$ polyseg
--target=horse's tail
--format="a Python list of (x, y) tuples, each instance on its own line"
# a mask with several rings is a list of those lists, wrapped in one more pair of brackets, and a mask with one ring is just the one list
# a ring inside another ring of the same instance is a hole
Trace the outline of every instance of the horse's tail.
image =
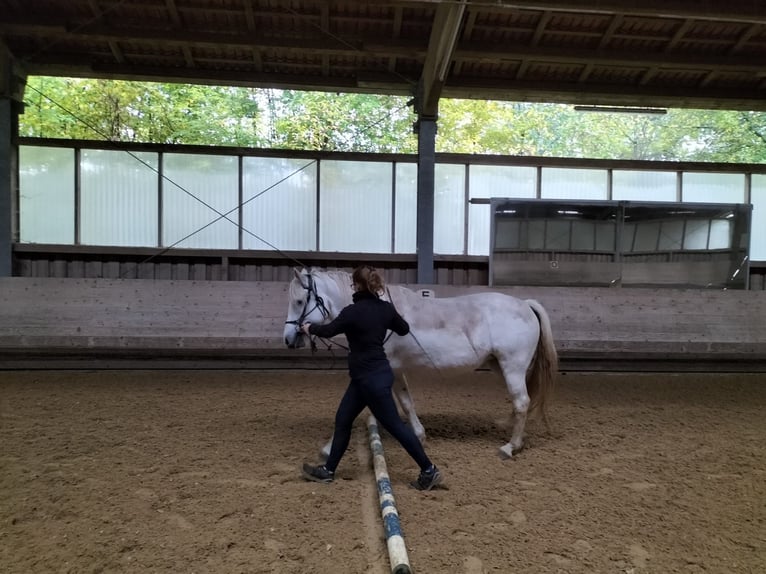
[(543, 306), (535, 300), (530, 299), (525, 301), (536, 315), (540, 324), (540, 333), (534, 358), (527, 372), (527, 389), (530, 399), (529, 414), (539, 409), (546, 425), (548, 426), (546, 406), (554, 388), (554, 384), (558, 369), (558, 356), (554, 341), (549, 317)]

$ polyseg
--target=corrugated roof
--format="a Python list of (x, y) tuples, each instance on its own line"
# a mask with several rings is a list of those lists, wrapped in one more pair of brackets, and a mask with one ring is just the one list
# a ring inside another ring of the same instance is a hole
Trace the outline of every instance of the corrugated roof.
[(526, 2), (496, 1), (249, 0), (0, 0), (0, 41), (14, 58), (18, 74), (134, 79), (417, 95), (426, 114), (440, 96), (598, 104), (766, 110), (766, 12), (758, 1), (734, 0), (718, 3), (689, 0), (648, 1), (637, 3), (603, 0), (599, 2), (542, 0)]

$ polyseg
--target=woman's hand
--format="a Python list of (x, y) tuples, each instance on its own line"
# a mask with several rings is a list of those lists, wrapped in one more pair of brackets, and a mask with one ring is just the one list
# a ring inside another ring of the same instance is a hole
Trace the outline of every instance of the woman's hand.
[(303, 323), (300, 327), (300, 331), (305, 334), (308, 335), (310, 335), (309, 330), (310, 325), (311, 327), (311, 323), (309, 322), (305, 323)]

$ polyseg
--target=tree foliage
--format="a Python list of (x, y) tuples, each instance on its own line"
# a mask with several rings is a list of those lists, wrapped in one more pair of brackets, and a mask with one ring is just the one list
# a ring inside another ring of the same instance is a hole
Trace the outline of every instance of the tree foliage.
[[(415, 153), (418, 144), (412, 129), (415, 118), (405, 98), (395, 96), (271, 90), (236, 87), (34, 77), (29, 79), (26, 94), (26, 110), (20, 119), (20, 134), (26, 136), (123, 141), (337, 151)], [(671, 109), (664, 115), (581, 113), (566, 105), (447, 99), (441, 101), (438, 124), (437, 151), (458, 153), (547, 156), (610, 159), (673, 160), (760, 163), (766, 162), (766, 114), (754, 112)]]

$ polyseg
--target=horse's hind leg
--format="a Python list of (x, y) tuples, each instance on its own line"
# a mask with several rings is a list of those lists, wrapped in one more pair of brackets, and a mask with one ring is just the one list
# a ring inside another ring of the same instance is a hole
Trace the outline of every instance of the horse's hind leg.
[(332, 435), (329, 440), (325, 444), (320, 451), (320, 458), (323, 462), (327, 460), (329, 456), (331, 449), (333, 437)]
[(501, 458), (510, 458), (523, 448), (523, 436), (530, 400), (526, 386), (526, 369), (521, 368), (512, 361), (500, 360), (498, 363), (513, 403), (512, 428), (511, 441), (499, 448)]
[(393, 388), (394, 396), (401, 412), (405, 417), (421, 443), (425, 443), (426, 435), (425, 430), (418, 417), (415, 409), (414, 402), (409, 391), (406, 376), (402, 373), (396, 373)]

